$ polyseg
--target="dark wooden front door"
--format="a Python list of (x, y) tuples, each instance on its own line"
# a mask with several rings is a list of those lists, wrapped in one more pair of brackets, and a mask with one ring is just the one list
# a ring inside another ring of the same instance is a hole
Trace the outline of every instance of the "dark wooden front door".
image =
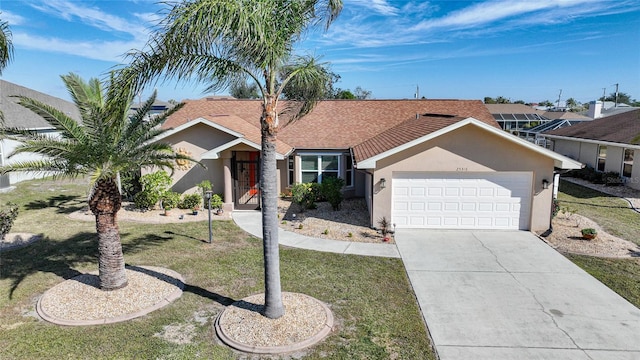
[(252, 210), (260, 208), (259, 175), (259, 152), (243, 152), (239, 151), (234, 153), (233, 159), (234, 177), (234, 190), (235, 208), (241, 210)]

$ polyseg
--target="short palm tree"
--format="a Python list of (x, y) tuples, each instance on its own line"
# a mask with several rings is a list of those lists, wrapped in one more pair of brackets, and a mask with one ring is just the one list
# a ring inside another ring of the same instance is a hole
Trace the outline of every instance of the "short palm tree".
[(181, 107), (181, 104), (159, 116), (151, 117), (147, 115), (155, 99), (155, 92), (136, 113), (130, 117), (129, 113), (132, 97), (129, 92), (116, 98), (105, 96), (101, 82), (95, 78), (85, 82), (77, 75), (72, 73), (61, 77), (80, 112), (81, 123), (58, 110), (38, 101), (25, 97), (19, 97), (19, 104), (33, 111), (50, 123), (59, 133), (61, 137), (49, 137), (18, 129), (8, 129), (15, 139), (23, 141), (10, 156), (21, 153), (36, 153), (42, 155), (44, 159), (12, 163), (0, 168), (0, 174), (17, 171), (34, 172), (52, 172), (54, 176), (69, 177), (89, 175), (92, 188), (88, 197), (89, 208), (95, 216), (98, 241), (100, 287), (104, 290), (114, 290), (127, 286), (124, 260), (116, 214), (121, 207), (121, 195), (118, 183), (120, 173), (138, 170), (144, 166), (155, 166), (173, 169), (176, 159), (193, 159), (174, 152), (169, 144), (149, 141), (163, 132), (158, 126), (172, 113)]
[(284, 314), (281, 291), (279, 261), (277, 208), (276, 155), (275, 145), (277, 133), (282, 125), (279, 120), (278, 101), (288, 83), (298, 89), (305, 89), (300, 96), (296, 115), (289, 119), (293, 121), (311, 110), (316, 102), (323, 97), (330, 72), (313, 57), (293, 57), (293, 45), (311, 27), (322, 22), (328, 26), (338, 15), (342, 8), (342, 0), (194, 0), (175, 4), (149, 42), (146, 50), (132, 53), (131, 64), (120, 72), (122, 88), (133, 87), (135, 92), (158, 76), (181, 79), (194, 79), (211, 84), (210, 89), (223, 89), (232, 84), (251, 78), (258, 86), (262, 98), (260, 181), (262, 212), (265, 274), (265, 304), (264, 315), (269, 318), (278, 318)]

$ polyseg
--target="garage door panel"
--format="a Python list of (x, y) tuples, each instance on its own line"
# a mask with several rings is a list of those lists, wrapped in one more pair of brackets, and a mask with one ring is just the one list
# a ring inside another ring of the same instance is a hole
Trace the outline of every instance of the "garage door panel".
[(407, 173), (393, 174), (393, 199), (392, 220), (399, 227), (462, 228), (497, 229), (524, 229), (528, 227), (530, 207), (532, 174), (528, 172), (496, 172), (492, 173)]

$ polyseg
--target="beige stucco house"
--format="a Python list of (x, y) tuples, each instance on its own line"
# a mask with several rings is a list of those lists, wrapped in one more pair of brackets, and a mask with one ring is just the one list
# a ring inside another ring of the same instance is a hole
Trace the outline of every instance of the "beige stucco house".
[[(398, 228), (409, 227), (467, 229), (517, 229), (544, 230), (549, 229), (553, 188), (554, 170), (580, 168), (580, 163), (516, 137), (502, 130), (482, 102), (467, 100), (332, 100), (320, 102), (310, 114), (292, 123), (287, 123), (287, 103), (281, 102), (283, 126), (278, 134), (277, 157), (279, 192), (286, 192), (291, 185), (301, 182), (320, 182), (327, 177), (341, 177), (346, 181), (345, 196), (366, 198), (372, 227), (384, 216)], [(203, 163), (207, 169), (182, 163), (174, 174), (173, 191), (193, 192), (200, 181), (208, 178), (214, 185), (214, 191), (223, 195), (226, 209), (256, 209), (260, 207), (259, 192), (260, 120), (261, 102), (254, 100), (222, 100), (206, 99), (186, 101), (186, 105), (170, 117), (162, 126), (171, 129), (160, 139), (172, 144), (176, 150), (189, 154)]]
[(591, 167), (597, 171), (619, 173), (626, 186), (640, 190), (640, 109), (626, 108), (621, 112), (584, 123), (543, 133), (544, 136), (551, 140), (551, 147), (557, 152), (577, 160)]

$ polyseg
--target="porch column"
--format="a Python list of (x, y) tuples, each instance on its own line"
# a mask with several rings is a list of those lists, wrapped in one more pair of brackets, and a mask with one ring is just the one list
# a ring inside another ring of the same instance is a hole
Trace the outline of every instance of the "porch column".
[(226, 158), (226, 156), (223, 160), (224, 184), (224, 209), (227, 211), (231, 211), (234, 209), (234, 205), (233, 197), (232, 193), (233, 181), (231, 173), (231, 158)]

